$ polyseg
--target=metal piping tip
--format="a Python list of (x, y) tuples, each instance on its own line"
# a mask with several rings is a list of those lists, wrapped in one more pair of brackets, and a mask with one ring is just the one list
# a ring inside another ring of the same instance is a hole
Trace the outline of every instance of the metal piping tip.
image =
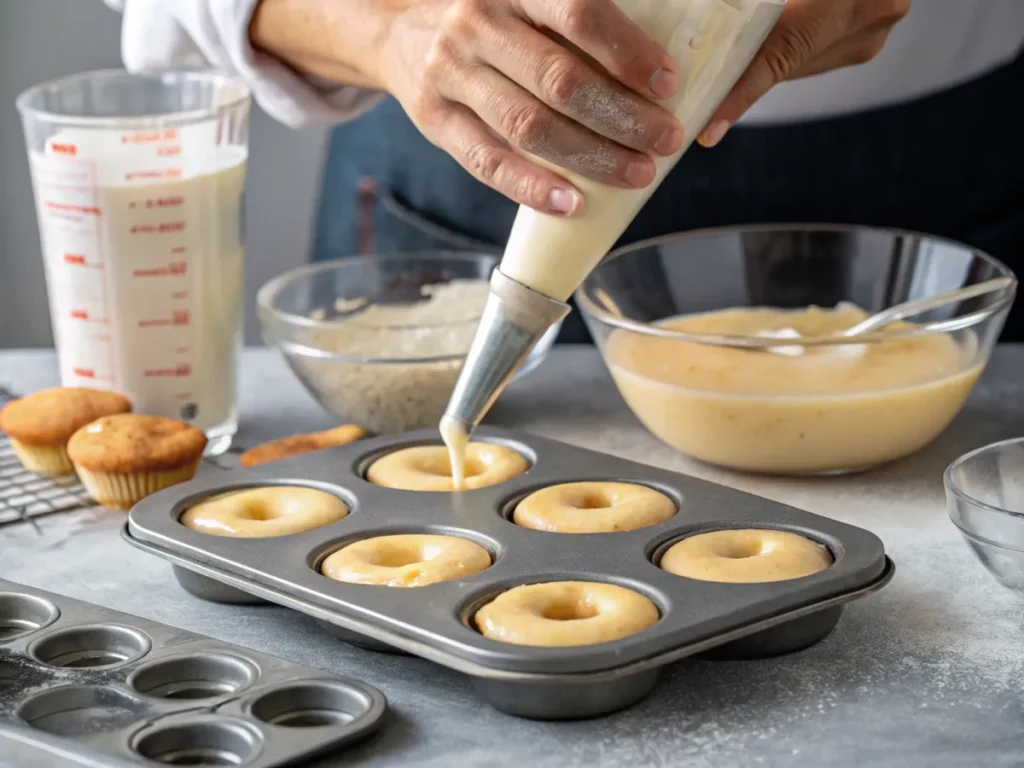
[(552, 299), (508, 277), (497, 269), (492, 273), (489, 297), (469, 351), (442, 420), (448, 429), (459, 428), (469, 437), (539, 340), (551, 326), (565, 317), (572, 310), (568, 304)]

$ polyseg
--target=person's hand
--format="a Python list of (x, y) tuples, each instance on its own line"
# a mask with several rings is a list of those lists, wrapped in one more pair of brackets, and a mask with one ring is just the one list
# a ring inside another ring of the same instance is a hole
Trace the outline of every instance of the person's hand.
[(682, 146), (683, 126), (652, 100), (674, 95), (679, 81), (672, 58), (609, 0), (397, 0), (403, 7), (395, 16), (379, 57), (378, 74), (386, 89), (399, 100), (414, 123), (429, 140), (452, 155), (469, 173), (517, 202), (552, 214), (567, 215), (582, 211), (583, 197), (567, 180), (523, 155), (519, 150), (601, 182), (624, 188), (642, 188), (652, 183), (656, 170), (651, 156), (670, 156)]
[(699, 138), (700, 143), (708, 147), (717, 145), (740, 117), (774, 86), (779, 83), (869, 61), (881, 51), (893, 27), (909, 12), (913, 0), (788, 0), (777, 24), (749, 68), (711, 119)]

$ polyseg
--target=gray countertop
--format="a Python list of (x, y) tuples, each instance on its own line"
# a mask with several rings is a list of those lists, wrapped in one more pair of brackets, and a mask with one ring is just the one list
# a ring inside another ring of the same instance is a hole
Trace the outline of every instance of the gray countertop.
[[(477, 701), (466, 677), (425, 661), (364, 651), (339, 643), (301, 615), (280, 608), (220, 606), (195, 599), (178, 588), (166, 563), (132, 549), (118, 538), (124, 515), (96, 508), (44, 518), (38, 524), (0, 528), (0, 576), (156, 620), (367, 681), (386, 692), (392, 712), (380, 735), (322, 765), (519, 766), (562, 768), (569, 766), (833, 766), (1024, 766), (1024, 651), (1021, 602), (1002, 588), (976, 563), (945, 514), (941, 474), (951, 460), (976, 446), (1024, 434), (1024, 347), (1000, 347), (965, 411), (942, 437), (916, 457), (864, 475), (826, 479), (776, 479), (729, 474), (689, 461), (650, 436), (627, 410), (592, 348), (560, 348), (536, 372), (507, 391), (490, 421), (723, 483), (867, 528), (880, 535), (897, 566), (895, 581), (881, 593), (850, 606), (833, 635), (809, 650), (775, 660), (744, 662), (681, 662), (670, 668), (655, 693), (633, 709), (599, 720), (574, 723), (537, 723), (504, 716)], [(282, 435), (328, 427), (332, 422), (304, 392), (274, 352), (250, 349), (244, 356), (239, 443), (247, 445)], [(52, 352), (0, 352), (0, 384), (25, 393), (57, 382)]]

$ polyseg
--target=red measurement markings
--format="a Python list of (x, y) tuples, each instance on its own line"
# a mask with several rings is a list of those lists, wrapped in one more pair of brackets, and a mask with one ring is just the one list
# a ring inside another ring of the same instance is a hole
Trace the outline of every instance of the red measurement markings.
[[(178, 255), (187, 253), (187, 246), (177, 246), (171, 249), (171, 255)], [(184, 265), (184, 262), (181, 263)]]
[(105, 266), (101, 263), (88, 263), (84, 254), (79, 254), (65, 253), (63, 257), (63, 262), (70, 266), (78, 266), (89, 269), (95, 269), (102, 270)]
[(151, 378), (184, 378), (192, 376), (192, 369), (190, 363), (181, 363), (168, 367), (144, 369), (143, 373), (144, 377)]
[(190, 347), (186, 346), (182, 346), (175, 349), (175, 354), (188, 354), (190, 351)]
[(184, 198), (179, 195), (174, 197), (148, 199), (137, 201), (133, 201), (129, 203), (129, 208), (133, 209), (137, 207), (143, 207), (147, 209), (157, 209), (179, 207), (184, 204)]
[(176, 233), (184, 231), (186, 227), (186, 223), (183, 219), (178, 221), (172, 221), (149, 225), (136, 225), (131, 227), (129, 231), (132, 235), (143, 234), (165, 234)]
[(90, 316), (86, 310), (77, 309), (79, 310), (71, 310), (69, 313), (71, 319), (100, 324), (108, 324), (108, 318), (99, 317), (99, 318)]
[[(101, 267), (105, 264), (104, 236), (99, 217), (95, 216), (93, 221), (96, 244), (96, 258)], [(108, 381), (117, 389), (118, 379), (115, 350), (113, 344), (107, 344)], [(89, 166), (89, 175), (92, 187), (92, 194), (93, 200), (99, 201), (99, 175), (96, 161), (90, 161)], [(101, 299), (104, 311), (109, 313), (109, 309), (106, 282), (101, 280), (100, 285)]]
[(173, 197), (159, 198), (151, 200), (147, 200), (147, 207), (164, 208), (180, 207), (184, 202), (184, 198), (180, 196)]
[(72, 370), (74, 374), (82, 378), (96, 378), (95, 371), (90, 368), (86, 368), (74, 367)]
[(185, 393), (180, 393), (175, 396), (177, 400), (184, 401), (189, 401), (193, 399), (193, 396), (191, 392), (183, 392)]
[(163, 170), (145, 170), (133, 172), (129, 172), (124, 175), (125, 181), (131, 181), (151, 179), (177, 179), (182, 177), (182, 169), (178, 168), (171, 168)]
[(170, 157), (179, 156), (182, 152), (182, 147), (179, 145), (171, 145), (173, 146), (159, 147), (156, 152), (158, 157)]
[(170, 317), (145, 319), (138, 321), (137, 326), (141, 328), (176, 326), (188, 326), (190, 323), (190, 314), (188, 310), (176, 310), (172, 312)]
[(188, 291), (176, 291), (171, 294), (172, 299), (179, 300), (184, 300), (188, 298)]
[(98, 216), (101, 212), (98, 206), (79, 205), (64, 203), (60, 203), (53, 201), (45, 201), (44, 205), (48, 210), (69, 213), (74, 213), (89, 214)]
[[(179, 277), (184, 275), (186, 271), (186, 266), (185, 262), (172, 262), (165, 266), (134, 269), (132, 273), (133, 277), (145, 278), (152, 277)], [(175, 298), (183, 298), (187, 296), (187, 292), (182, 291), (181, 296), (174, 294)]]
[(77, 156), (77, 146), (72, 143), (63, 143), (51, 142), (50, 147), (53, 153), (68, 156)]
[(164, 141), (176, 141), (179, 137), (179, 130), (172, 128), (154, 131), (138, 131), (122, 134), (121, 139), (121, 144), (137, 144), (152, 143)]

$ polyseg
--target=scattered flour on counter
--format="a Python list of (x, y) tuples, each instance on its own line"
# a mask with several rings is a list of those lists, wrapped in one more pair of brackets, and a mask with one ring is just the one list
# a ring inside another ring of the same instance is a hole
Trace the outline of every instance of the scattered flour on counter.
[[(425, 286), (421, 290), (426, 300), (411, 304), (373, 304), (351, 318), (305, 332), (300, 342), (325, 353), (325, 357), (291, 356), (288, 361), (325, 407), (338, 417), (379, 433), (391, 433), (436, 426), (451, 394), (489, 294), (489, 284), (482, 280), (458, 280), (447, 283)], [(346, 312), (361, 307), (364, 300), (346, 299), (334, 309)], [(321, 310), (312, 314), (313, 319), (323, 319), (326, 313)]]

